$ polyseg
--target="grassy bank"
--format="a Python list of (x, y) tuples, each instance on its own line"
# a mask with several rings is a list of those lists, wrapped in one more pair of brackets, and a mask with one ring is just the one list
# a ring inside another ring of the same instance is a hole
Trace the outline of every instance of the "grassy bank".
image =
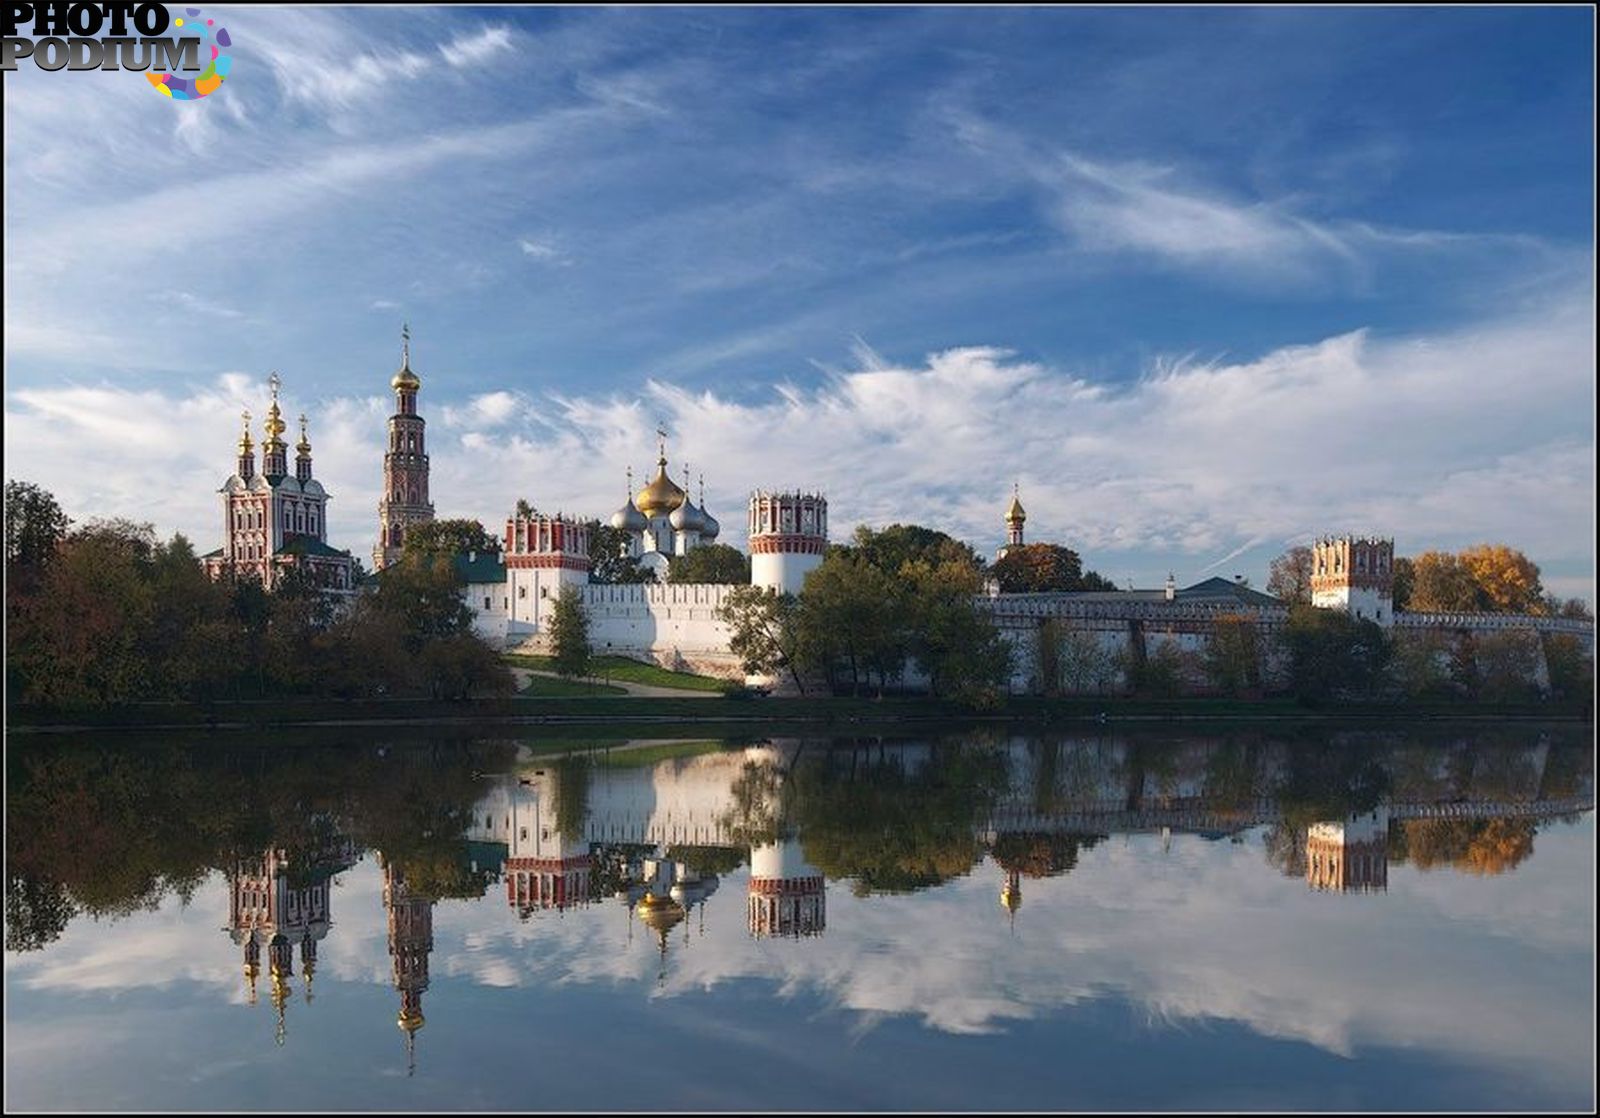
[[(729, 681), (712, 677), (668, 670), (655, 665), (619, 656), (595, 656), (590, 659), (590, 678), (691, 691), (720, 692), (729, 687)], [(554, 659), (548, 656), (525, 654), (506, 654), (503, 659), (511, 665), (538, 671), (555, 671)]]

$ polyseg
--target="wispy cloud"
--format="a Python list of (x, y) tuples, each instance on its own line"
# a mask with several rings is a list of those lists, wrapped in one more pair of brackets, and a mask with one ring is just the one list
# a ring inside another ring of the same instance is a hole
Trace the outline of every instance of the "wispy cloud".
[(525, 256), (540, 262), (558, 265), (571, 265), (572, 258), (549, 239), (539, 239), (523, 237), (517, 240), (518, 247)]

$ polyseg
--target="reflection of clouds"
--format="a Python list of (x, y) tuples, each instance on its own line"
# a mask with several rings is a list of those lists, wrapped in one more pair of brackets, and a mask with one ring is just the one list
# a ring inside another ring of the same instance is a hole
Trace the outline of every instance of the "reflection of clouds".
[[(988, 859), (969, 875), (914, 895), (856, 898), (842, 882), (831, 883), (828, 933), (814, 940), (753, 939), (744, 925), (745, 870), (731, 874), (705, 908), (705, 931), (694, 920), (669, 934), (664, 978), (656, 937), (614, 900), (517, 921), (497, 887), (479, 901), (443, 900), (434, 909), (433, 999), (450, 1005), (450, 979), (483, 987), (628, 987), (644, 998), (671, 998), (754, 980), (780, 1001), (818, 995), (852, 1014), (851, 1033), (858, 1037), (886, 1019), (911, 1019), (950, 1035), (992, 1034), (1094, 1000), (1127, 1000), (1160, 1029), (1234, 1021), (1265, 1037), (1301, 1042), (1349, 1058), (1372, 1046), (1415, 1048), (1528, 1074), (1582, 1079), (1592, 1070), (1593, 1018), (1571, 990), (1592, 980), (1593, 816), (1578, 826), (1542, 830), (1536, 856), (1511, 874), (1491, 879), (1394, 867), (1388, 895), (1354, 896), (1318, 893), (1278, 874), (1261, 858), (1259, 831), (1237, 844), (1176, 835), (1166, 853), (1156, 835), (1116, 836), (1085, 852), (1070, 876), (1024, 880), (1025, 903), (1012, 930), (997, 900), (1003, 873)], [(77, 922), (45, 952), (7, 958), (8, 982), (88, 993), (193, 980), (236, 1002), (244, 997), (236, 950), (220, 930), (227, 894), (218, 875), (201, 887), (187, 913), (175, 903), (114, 923)], [(319, 998), (340, 996), (331, 981), (388, 986), (390, 978), (379, 872), (372, 858), (339, 876), (331, 931), (318, 962)]]

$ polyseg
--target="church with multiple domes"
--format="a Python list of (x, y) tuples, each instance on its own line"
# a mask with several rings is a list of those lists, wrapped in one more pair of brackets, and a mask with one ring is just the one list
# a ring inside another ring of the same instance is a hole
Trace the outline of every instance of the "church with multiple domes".
[[(742, 663), (729, 649), (731, 635), (719, 611), (736, 586), (667, 583), (671, 562), (720, 539), (723, 527), (707, 506), (703, 473), (694, 499), (690, 469), (683, 465), (681, 486), (671, 476), (664, 430), (658, 430), (656, 474), (636, 493), (630, 468), (627, 498), (608, 520), (621, 537), (618, 555), (634, 559), (654, 581), (603, 585), (591, 581), (595, 520), (543, 512), (522, 503), (504, 519), (498, 552), (459, 556), (456, 562), (476, 633), (499, 648), (546, 651), (551, 612), (564, 589), (576, 588), (585, 611), (593, 651), (651, 661), (666, 667), (742, 680)], [(350, 554), (327, 544), (327, 506), (332, 496), (314, 476), (308, 425), (303, 414), (292, 470), (278, 395), (280, 380), (273, 374), (259, 470), (247, 411), (235, 468), (222, 486), (223, 546), (202, 558), (212, 578), (243, 575), (271, 588), (294, 576), (336, 595), (354, 592), (358, 568)], [(1169, 645), (1181, 654), (1203, 652), (1220, 618), (1248, 617), (1265, 636), (1286, 623), (1287, 603), (1218, 577), (1179, 590), (1170, 575), (1165, 589), (1001, 594), (996, 587), (978, 601), (1015, 650), (1013, 687), (1031, 691), (1038, 683), (1028, 675), (1041, 630), (1052, 620), (1099, 644), (1104, 653), (1137, 662)], [(1446, 617), (1398, 612), (1393, 607), (1393, 540), (1341, 536), (1321, 538), (1314, 544), (1313, 605), (1342, 609), (1387, 628), (1440, 630), (1459, 635), (1508, 629), (1572, 631), (1592, 649), (1593, 625), (1556, 618), (1483, 615)], [(388, 424), (373, 566), (379, 572), (402, 556), (409, 533), (434, 519), (425, 422), (418, 405), (423, 380), (412, 367), (409, 328), (405, 328), (399, 368), (389, 381), (395, 403)], [(752, 585), (797, 594), (828, 548), (828, 504), (819, 492), (751, 491), (745, 524)], [(1016, 489), (1004, 514), (1006, 542), (997, 557), (1024, 546), (1025, 512)]]

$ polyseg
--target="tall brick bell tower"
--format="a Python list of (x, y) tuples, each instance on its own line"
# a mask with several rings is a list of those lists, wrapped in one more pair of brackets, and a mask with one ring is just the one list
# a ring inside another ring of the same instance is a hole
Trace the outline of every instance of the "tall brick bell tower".
[(425, 421), (417, 412), (417, 397), (421, 380), (409, 367), (409, 325), (402, 328), (403, 347), (401, 367), (390, 382), (396, 396), (396, 411), (388, 421), (389, 441), (384, 460), (384, 479), (383, 496), (379, 503), (380, 537), (373, 553), (374, 569), (379, 570), (398, 560), (402, 552), (406, 534), (413, 526), (434, 520), (434, 509), (429, 498), (429, 461), (425, 446)]

